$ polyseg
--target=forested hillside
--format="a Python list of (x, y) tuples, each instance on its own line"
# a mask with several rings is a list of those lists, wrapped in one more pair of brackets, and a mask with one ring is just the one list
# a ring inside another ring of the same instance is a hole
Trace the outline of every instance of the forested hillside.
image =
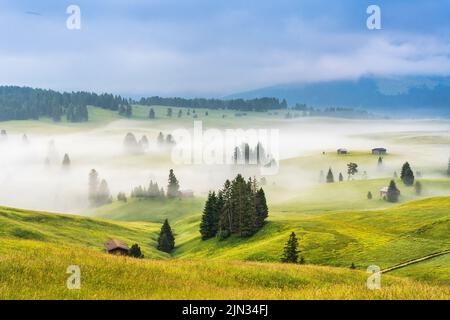
[(100, 94), (85, 92), (65, 92), (61, 93), (53, 90), (48, 90), (14, 86), (0, 86), (0, 121), (9, 120), (17, 120), (38, 119), (41, 117), (49, 117), (58, 123), (64, 116), (70, 122), (79, 122), (88, 121), (88, 115), (87, 106), (91, 105), (111, 110), (117, 110), (128, 107), (128, 101), (120, 96), (116, 96), (104, 93)]

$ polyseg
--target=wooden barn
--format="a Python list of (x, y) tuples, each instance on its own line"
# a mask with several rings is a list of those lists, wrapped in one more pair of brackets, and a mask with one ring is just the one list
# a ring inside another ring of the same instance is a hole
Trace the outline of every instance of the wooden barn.
[(128, 256), (129, 252), (129, 248), (127, 244), (119, 240), (114, 239), (104, 244), (105, 250), (107, 253), (111, 254), (124, 256)]
[(386, 155), (387, 153), (387, 149), (385, 148), (379, 148), (381, 147), (372, 149), (372, 154), (375, 155)]

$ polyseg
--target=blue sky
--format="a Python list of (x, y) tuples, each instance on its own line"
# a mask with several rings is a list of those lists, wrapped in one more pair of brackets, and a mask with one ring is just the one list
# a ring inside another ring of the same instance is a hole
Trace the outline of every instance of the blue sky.
[[(306, 0), (251, 1), (241, 0), (150, 0), (28, 1), (8, 1), (0, 0), (0, 84), (13, 84), (67, 90), (105, 91), (131, 95), (163, 95), (220, 96), (277, 84), (297, 82), (311, 82), (336, 79), (354, 79), (366, 74), (389, 76), (406, 75), (450, 75), (450, 1), (402, 0), (376, 1), (352, 0), (334, 1)], [(382, 29), (370, 31), (366, 27), (366, 7), (371, 4), (380, 5)], [(81, 30), (67, 30), (66, 25), (66, 9), (72, 3), (81, 8)]]

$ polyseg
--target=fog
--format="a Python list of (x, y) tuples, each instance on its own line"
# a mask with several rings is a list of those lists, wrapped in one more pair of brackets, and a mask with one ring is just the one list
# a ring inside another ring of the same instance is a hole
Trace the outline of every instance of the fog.
[[(157, 137), (160, 130), (166, 135), (179, 128), (166, 128), (162, 130), (149, 127), (147, 122), (119, 120), (106, 126), (90, 129), (72, 131), (51, 129), (45, 130), (31, 129), (27, 132), (7, 127), (7, 136), (2, 136), (0, 143), (0, 205), (37, 210), (86, 214), (91, 211), (88, 206), (88, 175), (91, 169), (96, 169), (100, 179), (106, 179), (114, 200), (118, 192), (125, 192), (128, 197), (132, 188), (139, 185), (147, 186), (151, 179), (166, 189), (169, 168), (173, 168), (183, 190), (191, 189), (198, 195), (203, 195), (211, 189), (218, 189), (226, 179), (232, 178), (237, 173), (261, 178), (261, 170), (255, 166), (235, 166), (224, 164), (186, 164), (173, 162), (172, 148), (158, 146)], [(267, 177), (270, 181), (291, 186), (292, 193), (284, 196), (294, 197), (302, 186), (317, 184), (320, 170), (326, 171), (332, 166), (336, 179), (339, 172), (345, 173), (348, 160), (327, 156), (336, 153), (337, 148), (345, 148), (352, 152), (367, 152), (376, 147), (384, 147), (388, 149), (389, 156), (381, 169), (376, 166), (377, 157), (360, 164), (360, 173), (366, 170), (368, 178), (391, 177), (394, 171), (400, 172), (402, 162), (409, 161), (415, 170), (420, 170), (424, 178), (438, 178), (445, 172), (450, 154), (450, 127), (448, 121), (428, 120), (349, 120), (308, 118), (291, 120), (275, 121), (266, 128), (279, 131), (277, 150), (272, 150), (271, 154), (277, 154), (278, 172)], [(123, 142), (127, 132), (132, 132), (138, 141), (144, 134), (149, 139), (149, 148), (140, 154), (125, 153)], [(62, 163), (65, 153), (70, 157), (71, 165), (64, 169)], [(185, 147), (179, 140), (177, 148)], [(183, 128), (192, 133), (193, 127)], [(22, 138), (26, 133), (27, 141)]]

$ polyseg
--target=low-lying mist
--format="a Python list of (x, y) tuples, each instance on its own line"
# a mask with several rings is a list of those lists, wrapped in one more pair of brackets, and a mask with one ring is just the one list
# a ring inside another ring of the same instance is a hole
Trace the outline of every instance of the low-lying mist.
[[(51, 133), (35, 131), (23, 132), (10, 128), (0, 138), (0, 205), (39, 210), (76, 213), (89, 213), (88, 190), (88, 175), (92, 168), (99, 173), (99, 178), (107, 181), (112, 197), (116, 198), (118, 192), (124, 192), (128, 195), (134, 186), (148, 185), (151, 179), (166, 189), (169, 169), (173, 168), (183, 190), (190, 189), (200, 196), (209, 190), (221, 187), (224, 181), (239, 172), (246, 176), (261, 178), (260, 169), (253, 167), (227, 165), (177, 164), (172, 161), (170, 148), (158, 146), (158, 135), (161, 130), (167, 135), (177, 128), (166, 128), (162, 130), (150, 127), (142, 122), (132, 123), (122, 119), (106, 126), (72, 133), (55, 130)], [(320, 172), (332, 168), (337, 179), (338, 172), (346, 173), (346, 163), (353, 161), (359, 163), (360, 173), (355, 179), (391, 177), (396, 170), (399, 175), (401, 166), (406, 160), (425, 178), (441, 178), (446, 170), (450, 149), (449, 141), (450, 137), (449, 124), (444, 121), (347, 120), (319, 119), (300, 119), (274, 123), (272, 129), (279, 129), (279, 155), (277, 162), (279, 169), (275, 175), (268, 177), (270, 181), (290, 187), (291, 193), (284, 196), (295, 197), (299, 188), (319, 183)], [(131, 131), (138, 141), (145, 135), (149, 145), (142, 152), (131, 153), (124, 148), (124, 138)], [(370, 156), (371, 148), (384, 147), (389, 150), (382, 167), (377, 166), (377, 156)], [(336, 156), (337, 148), (346, 148), (356, 158)], [(62, 165), (65, 154), (70, 160), (70, 164)], [(422, 137), (439, 137), (436, 143)], [(361, 176), (365, 170), (366, 177)]]

